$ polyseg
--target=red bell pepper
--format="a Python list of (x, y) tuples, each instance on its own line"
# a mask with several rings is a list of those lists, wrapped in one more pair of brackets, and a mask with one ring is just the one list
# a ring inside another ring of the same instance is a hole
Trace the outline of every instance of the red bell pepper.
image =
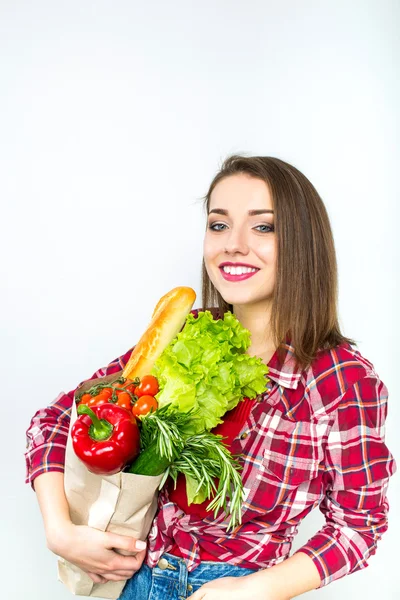
[(139, 429), (135, 418), (131, 412), (115, 404), (107, 403), (90, 408), (86, 405), (79, 405), (77, 409), (78, 417), (71, 429), (72, 442), (75, 453), (91, 472), (98, 474), (110, 475), (121, 471), (127, 463), (131, 462), (140, 453), (140, 438)]

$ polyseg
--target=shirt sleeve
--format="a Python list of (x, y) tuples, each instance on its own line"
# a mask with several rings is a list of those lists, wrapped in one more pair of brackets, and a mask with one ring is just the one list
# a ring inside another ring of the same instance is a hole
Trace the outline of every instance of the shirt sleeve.
[(326, 523), (306, 544), (297, 550), (306, 554), (312, 559), (320, 574), (322, 587), (337, 579), (368, 566), (367, 559), (375, 553), (378, 541), (387, 529), (387, 517), (389, 505), (386, 495), (389, 478), (396, 470), (396, 465), (393, 457), (385, 444), (385, 421), (387, 413), (387, 387), (378, 379), (371, 375), (363, 378), (348, 389), (341, 399), (337, 409), (334, 423), (328, 437), (325, 455), (325, 471), (323, 476), (324, 496), (319, 508), (325, 517)]
[[(26, 433), (26, 450), (25, 454), (26, 468), (26, 475), (25, 482), (30, 483), (33, 489), (33, 482), (36, 477), (44, 472), (57, 471), (64, 472), (65, 455), (69, 429), (71, 410), (76, 388), (68, 393), (62, 393), (48, 406), (38, 410), (32, 418)], [(107, 366), (98, 370), (92, 375), (91, 380), (116, 373), (123, 369), (133, 351), (132, 347), (127, 353), (115, 359)]]

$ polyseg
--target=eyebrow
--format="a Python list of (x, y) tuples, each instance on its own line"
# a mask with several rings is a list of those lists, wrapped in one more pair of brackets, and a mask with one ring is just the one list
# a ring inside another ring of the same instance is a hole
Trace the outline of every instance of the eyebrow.
[[(249, 216), (254, 216), (263, 214), (267, 213), (274, 214), (274, 211), (269, 209), (256, 209), (252, 210), (248, 211)], [(215, 213), (223, 215), (229, 215), (228, 210), (224, 209), (217, 208), (215, 209), (210, 210), (208, 214)]]

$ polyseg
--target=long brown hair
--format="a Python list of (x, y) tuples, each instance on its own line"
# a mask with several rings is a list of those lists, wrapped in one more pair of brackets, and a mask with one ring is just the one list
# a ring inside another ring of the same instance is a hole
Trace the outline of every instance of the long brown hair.
[[(338, 323), (337, 302), (338, 292), (336, 255), (330, 221), (323, 201), (310, 181), (295, 167), (277, 158), (272, 157), (232, 155), (226, 158), (211, 184), (207, 193), (202, 199), (208, 215), (212, 191), (221, 180), (231, 175), (244, 173), (264, 181), (270, 190), (274, 206), (277, 253), (276, 280), (273, 294), (270, 326), (275, 346), (278, 350), (278, 358), (283, 358), (283, 345), (288, 338), (293, 347), (297, 367), (307, 368), (314, 359), (318, 350), (333, 348), (342, 343), (357, 344), (354, 340), (343, 336)], [(203, 259), (202, 272), (202, 307), (217, 307), (221, 316), (228, 311), (233, 312), (233, 307), (224, 300), (209, 278)]]

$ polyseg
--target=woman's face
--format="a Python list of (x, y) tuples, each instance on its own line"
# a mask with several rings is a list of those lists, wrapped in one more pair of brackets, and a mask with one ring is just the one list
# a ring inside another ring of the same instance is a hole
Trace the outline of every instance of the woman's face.
[[(264, 181), (244, 174), (236, 174), (225, 178), (218, 183), (211, 194), (207, 227), (203, 247), (205, 266), (210, 279), (225, 301), (231, 305), (262, 304), (271, 299), (275, 283), (276, 247), (272, 199), (268, 187)], [(255, 272), (249, 273), (249, 266)], [(255, 210), (259, 214), (251, 214)], [(229, 264), (235, 265), (229, 268)]]

